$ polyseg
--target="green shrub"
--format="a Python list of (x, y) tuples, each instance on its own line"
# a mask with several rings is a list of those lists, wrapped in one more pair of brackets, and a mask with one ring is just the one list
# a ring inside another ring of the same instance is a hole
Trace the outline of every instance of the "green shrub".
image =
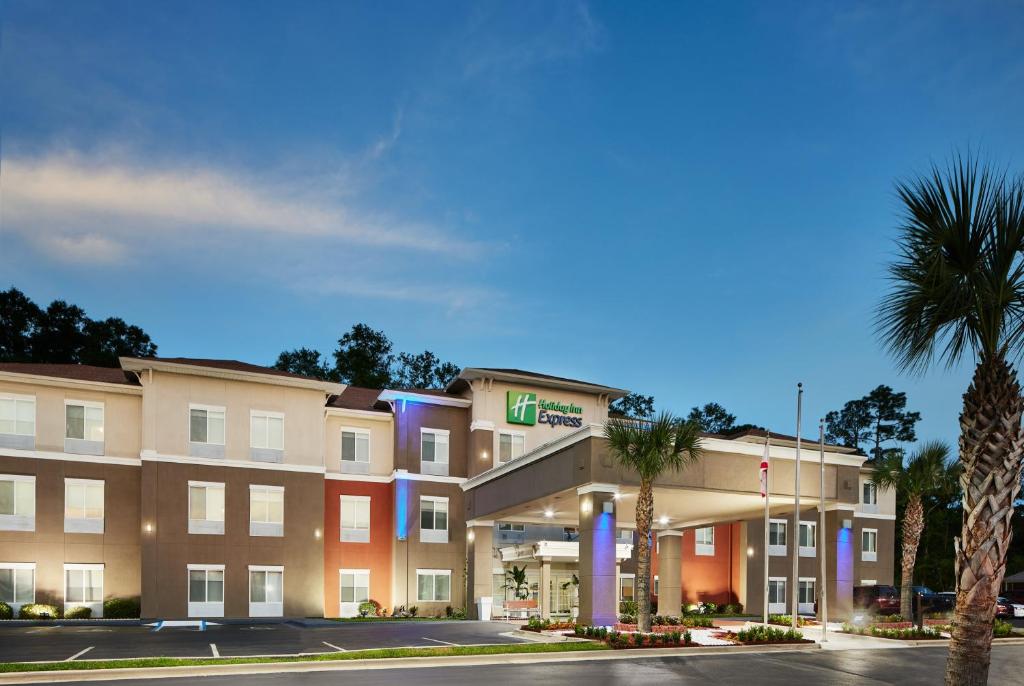
[(709, 628), (714, 626), (713, 618), (699, 615), (684, 616), (681, 621), (684, 626), (692, 628)]
[(9, 620), (13, 618), (13, 611), (11, 607), (7, 603), (0, 601), (0, 620)]
[(634, 615), (634, 616), (638, 614), (638, 604), (634, 601), (621, 601), (619, 611), (620, 614), (629, 615)]
[(661, 615), (655, 615), (652, 619), (652, 625), (659, 626), (666, 624), (666, 618)]
[(91, 618), (92, 614), (91, 608), (82, 606), (79, 606), (68, 609), (63, 616), (67, 619), (87, 619)]
[(103, 605), (103, 617), (113, 619), (132, 619), (140, 617), (140, 603), (138, 598), (112, 598), (105, 601)]
[(692, 643), (692, 636), (690, 631), (686, 630), (683, 634), (683, 640), (684, 644), (688, 645)]
[(623, 614), (619, 616), (619, 621), (623, 624), (637, 624), (637, 616), (634, 614)]
[(641, 633), (636, 633), (632, 635), (634, 644), (638, 647), (644, 646), (645, 635)]
[(754, 625), (748, 629), (740, 630), (737, 634), (738, 639), (743, 643), (754, 642), (765, 642), (792, 641), (801, 640), (803, 637), (801, 632), (791, 629), (785, 631), (771, 626), (759, 625)]
[(1008, 622), (996, 619), (993, 626), (993, 637), (1007, 637), (1013, 635), (1013, 625)]
[(20, 608), (19, 615), (19, 619), (55, 619), (60, 617), (60, 613), (57, 607), (52, 605), (38, 604), (33, 603), (24, 605)]
[[(357, 609), (360, 617), (371, 617), (380, 616), (382, 607), (378, 601), (371, 599), (361, 602)], [(450, 606), (448, 609), (450, 615)]]
[(743, 610), (742, 604), (736, 603), (731, 603), (733, 604), (728, 604), (723, 607), (721, 613), (728, 615), (737, 615), (742, 614)]
[(929, 628), (920, 629), (915, 627), (900, 629), (881, 628), (876, 626), (871, 626), (869, 632), (872, 636), (891, 639), (909, 640), (920, 639), (933, 639), (942, 637), (940, 633)]

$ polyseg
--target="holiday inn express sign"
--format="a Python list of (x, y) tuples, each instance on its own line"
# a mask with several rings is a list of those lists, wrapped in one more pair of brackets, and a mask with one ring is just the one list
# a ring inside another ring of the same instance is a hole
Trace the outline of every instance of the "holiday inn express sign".
[(508, 423), (526, 425), (547, 424), (553, 428), (560, 425), (575, 428), (581, 427), (583, 422), (582, 416), (569, 416), (573, 415), (582, 415), (582, 408), (575, 404), (536, 398), (538, 394), (530, 392), (507, 391), (507, 411), (506, 418)]

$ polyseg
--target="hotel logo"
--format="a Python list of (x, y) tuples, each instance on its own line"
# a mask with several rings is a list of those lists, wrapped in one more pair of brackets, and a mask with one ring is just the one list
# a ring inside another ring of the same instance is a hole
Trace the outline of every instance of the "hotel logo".
[(535, 393), (512, 391), (507, 391), (507, 422), (514, 424), (535, 425), (537, 421), (537, 397)]

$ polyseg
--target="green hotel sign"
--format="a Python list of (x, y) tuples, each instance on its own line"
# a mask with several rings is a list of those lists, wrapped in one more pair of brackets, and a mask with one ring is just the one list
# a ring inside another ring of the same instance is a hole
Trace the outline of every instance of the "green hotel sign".
[(509, 423), (525, 425), (547, 424), (553, 428), (560, 425), (577, 428), (582, 426), (582, 416), (568, 416), (572, 415), (582, 415), (582, 408), (575, 404), (543, 399), (538, 399), (537, 394), (531, 392), (507, 391), (507, 407), (506, 418)]

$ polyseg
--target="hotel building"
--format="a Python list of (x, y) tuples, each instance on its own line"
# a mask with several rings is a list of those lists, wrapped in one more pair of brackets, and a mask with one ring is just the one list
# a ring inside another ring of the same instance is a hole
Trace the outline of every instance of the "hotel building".
[[(626, 390), (511, 369), (466, 368), (445, 390), (356, 388), (233, 361), (175, 358), (121, 359), (121, 367), (0, 363), (0, 600), (17, 608), (29, 602), (88, 607), (100, 617), (105, 598), (139, 597), (144, 619), (340, 616), (356, 614), (360, 602), (373, 598), (386, 608), (417, 606), (422, 616), (465, 607), (473, 617), (482, 598), (492, 598), (497, 614), (507, 609), (504, 573), (514, 565), (527, 568), (527, 611), (545, 616), (576, 615), (586, 623), (614, 622), (618, 600), (631, 598), (635, 577), (635, 503), (639, 479), (614, 461), (601, 435), (609, 404)], [(809, 613), (823, 590), (835, 615), (850, 611), (853, 586), (893, 583), (895, 502), (892, 493), (874, 491), (863, 455), (835, 445), (825, 447), (826, 581), (822, 587), (818, 557), (819, 458), (816, 444), (804, 443), (799, 531), (793, 531), (794, 441), (772, 438), (770, 545), (764, 551), (763, 502), (759, 494), (759, 465), (766, 437), (751, 430), (730, 437), (706, 435), (700, 461), (656, 481), (653, 583), (661, 614), (675, 614), (687, 602), (742, 603), (748, 612), (788, 611), (792, 584), (799, 585), (800, 611)], [(764, 554), (769, 556), (769, 584), (763, 578)], [(793, 555), (799, 558), (799, 578), (792, 578)]]

